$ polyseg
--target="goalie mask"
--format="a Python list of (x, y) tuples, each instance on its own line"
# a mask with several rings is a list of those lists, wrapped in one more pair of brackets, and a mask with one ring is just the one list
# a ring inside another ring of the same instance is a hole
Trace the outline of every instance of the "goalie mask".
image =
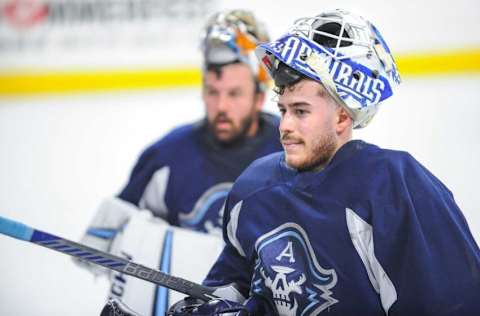
[(224, 65), (239, 62), (247, 64), (251, 69), (258, 83), (260, 91), (264, 91), (268, 86), (269, 79), (264, 68), (260, 64), (255, 55), (255, 49), (260, 43), (269, 42), (269, 37), (261, 22), (259, 22), (251, 12), (246, 10), (231, 10), (215, 14), (208, 22), (203, 33), (201, 43), (201, 49), (203, 53), (204, 61), (204, 68), (211, 64), (220, 65)]
[(303, 78), (309, 78), (321, 83), (338, 104), (344, 107), (352, 118), (354, 128), (361, 128), (366, 126), (376, 113), (380, 103), (392, 95), (394, 87), (401, 82), (397, 68), (389, 49), (379, 32), (371, 23), (361, 17), (342, 10), (329, 11), (311, 18), (302, 18), (296, 21), (290, 31), (278, 40), (258, 46), (256, 51), (258, 59), (262, 62), (274, 80), (278, 89), (294, 84)]

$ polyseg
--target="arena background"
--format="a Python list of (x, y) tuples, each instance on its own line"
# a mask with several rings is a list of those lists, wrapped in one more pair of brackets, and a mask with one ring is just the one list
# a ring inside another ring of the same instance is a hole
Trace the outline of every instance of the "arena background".
[[(200, 59), (198, 40), (201, 28), (207, 17), (221, 8), (252, 8), (265, 23), (273, 37), (281, 35), (295, 18), (315, 14), (327, 8), (343, 7), (362, 14), (375, 22), (394, 52), (403, 80), (396, 96), (387, 102), (368, 128), (358, 132), (355, 136), (385, 147), (409, 151), (452, 190), (469, 223), (475, 238), (480, 241), (479, 195), (478, 190), (480, 151), (480, 103), (477, 99), (480, 89), (480, 3), (475, 0), (405, 2), (365, 1), (320, 1), (298, 0), (292, 3), (280, 1), (154, 0), (0, 0), (0, 214), (77, 241), (101, 200), (116, 193), (124, 184), (140, 150), (178, 124), (200, 118), (204, 112), (200, 98)], [(97, 280), (75, 266), (67, 256), (0, 236), (0, 315), (97, 315), (103, 303), (108, 285), (105, 279)], [(269, 102), (265, 108), (275, 112), (275, 103)]]

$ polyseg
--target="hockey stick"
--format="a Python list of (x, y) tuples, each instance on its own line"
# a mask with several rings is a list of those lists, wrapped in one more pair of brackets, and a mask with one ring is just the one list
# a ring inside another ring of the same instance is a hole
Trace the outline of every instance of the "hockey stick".
[(213, 293), (216, 289), (208, 287), (177, 277), (159, 271), (95, 249), (30, 227), (26, 225), (0, 216), (0, 233), (14, 238), (29, 242), (58, 251), (107, 268), (171, 289), (205, 301), (208, 301), (219, 297)]

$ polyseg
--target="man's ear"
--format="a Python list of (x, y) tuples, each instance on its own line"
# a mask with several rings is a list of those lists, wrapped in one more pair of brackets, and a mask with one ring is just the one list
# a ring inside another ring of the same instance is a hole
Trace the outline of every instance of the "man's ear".
[(336, 110), (336, 131), (339, 135), (344, 133), (352, 128), (353, 121), (347, 111), (341, 106), (339, 106)]

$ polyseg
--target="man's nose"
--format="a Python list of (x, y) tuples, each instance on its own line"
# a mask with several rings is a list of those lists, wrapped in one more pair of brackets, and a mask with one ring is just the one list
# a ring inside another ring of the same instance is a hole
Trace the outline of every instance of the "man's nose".
[(280, 120), (279, 129), (279, 130), (281, 133), (282, 134), (288, 133), (293, 131), (294, 122), (294, 118), (287, 112), (283, 114)]
[(229, 110), (231, 103), (231, 101), (227, 94), (220, 94), (219, 97), (217, 105), (217, 108), (219, 112), (226, 112)]

